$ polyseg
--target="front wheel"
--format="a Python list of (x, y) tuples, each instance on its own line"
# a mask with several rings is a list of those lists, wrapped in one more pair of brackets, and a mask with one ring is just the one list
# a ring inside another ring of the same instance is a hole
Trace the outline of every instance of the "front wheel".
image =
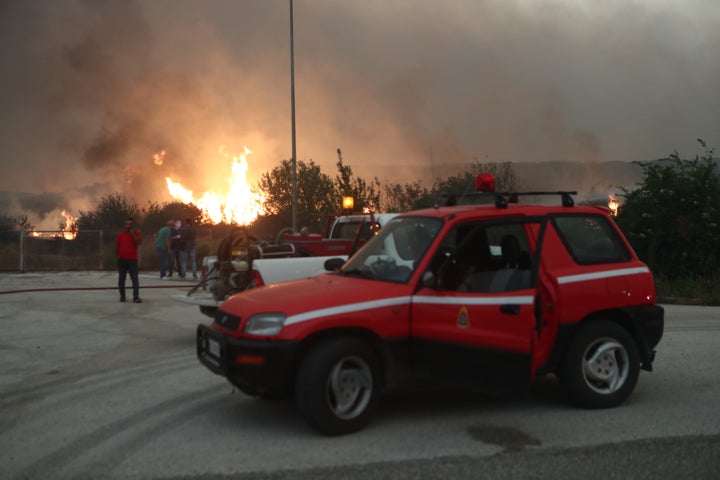
[(328, 340), (314, 348), (307, 356), (301, 366), (296, 379), (296, 406), (308, 424), (322, 433), (330, 435), (339, 435), (358, 431), (368, 423), (377, 401), (379, 389), (379, 368), (376, 355), (366, 343), (354, 338), (339, 338)]
[(573, 339), (560, 370), (560, 380), (571, 401), (586, 408), (607, 408), (619, 405), (630, 395), (638, 379), (640, 367), (639, 354), (634, 340), (627, 330), (615, 323), (604, 321), (590, 323), (582, 328)]

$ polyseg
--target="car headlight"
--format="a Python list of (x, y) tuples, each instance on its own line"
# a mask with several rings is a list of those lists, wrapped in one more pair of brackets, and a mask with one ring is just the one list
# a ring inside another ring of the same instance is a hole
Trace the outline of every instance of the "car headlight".
[(243, 332), (251, 335), (266, 336), (270, 336), (277, 335), (281, 330), (284, 325), (286, 318), (285, 314), (277, 313), (264, 313), (251, 316), (244, 327)]

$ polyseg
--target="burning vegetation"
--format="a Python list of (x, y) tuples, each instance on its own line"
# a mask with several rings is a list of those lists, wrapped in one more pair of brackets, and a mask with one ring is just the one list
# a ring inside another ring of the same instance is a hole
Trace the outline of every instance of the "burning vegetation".
[(61, 215), (63, 219), (57, 231), (52, 232), (31, 230), (28, 235), (35, 238), (63, 238), (66, 240), (73, 240), (77, 237), (78, 233), (77, 218), (68, 213), (66, 210), (62, 210)]
[(613, 194), (609, 194), (608, 199), (608, 207), (611, 211), (612, 216), (617, 216), (619, 207), (620, 206), (618, 201), (615, 195)]
[[(175, 199), (187, 204), (193, 204), (201, 210), (203, 220), (216, 224), (223, 222), (228, 224), (249, 225), (260, 215), (264, 213), (264, 195), (253, 190), (247, 180), (247, 173), (248, 167), (247, 156), (253, 152), (246, 147), (240, 156), (232, 156), (231, 175), (227, 180), (228, 186), (227, 191), (219, 193), (212, 189), (197, 195), (191, 190), (185, 187), (179, 182), (174, 181), (169, 177), (165, 178), (170, 195)], [(156, 165), (161, 165), (165, 152), (154, 155), (154, 161)], [(220, 147), (220, 153), (224, 155), (224, 147)]]

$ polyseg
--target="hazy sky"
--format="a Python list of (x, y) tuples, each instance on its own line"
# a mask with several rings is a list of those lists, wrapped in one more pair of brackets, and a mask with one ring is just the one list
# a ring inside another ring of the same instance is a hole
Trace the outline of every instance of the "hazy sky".
[[(337, 147), (357, 175), (388, 181), (430, 180), (474, 161), (628, 161), (660, 159), (676, 150), (685, 158), (701, 153), (696, 138), (703, 138), (710, 146), (720, 147), (720, 1), (714, 0), (443, 0), (294, 0), (297, 155), (299, 160), (313, 160), (334, 177)], [(220, 188), (230, 173), (230, 162), (217, 148), (239, 155), (245, 145), (255, 153), (248, 157), (250, 181), (291, 156), (289, 0), (0, 0), (0, 107), (0, 191), (45, 193), (49, 205), (76, 213), (104, 194), (122, 191), (140, 202), (169, 200), (163, 179), (167, 175), (198, 192)], [(165, 149), (163, 165), (153, 164), (153, 154)], [(20, 204), (11, 208), (44, 209)]]

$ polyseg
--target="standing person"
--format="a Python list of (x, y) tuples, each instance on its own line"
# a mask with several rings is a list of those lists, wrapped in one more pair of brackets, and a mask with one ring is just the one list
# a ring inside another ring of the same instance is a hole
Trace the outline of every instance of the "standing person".
[(167, 280), (167, 266), (170, 255), (170, 238), (172, 234), (171, 228), (174, 226), (174, 221), (169, 220), (167, 224), (161, 228), (155, 235), (155, 248), (159, 259), (160, 277), (163, 280)]
[[(197, 266), (196, 259), (195, 242), (197, 231), (194, 223), (189, 216), (186, 220), (186, 225), (184, 233), (185, 248), (186, 260), (191, 268), (193, 279), (197, 279)], [(186, 274), (187, 272), (187, 262), (186, 264)]]
[(185, 279), (185, 271), (186, 265), (184, 242), (182, 236), (182, 222), (176, 219), (170, 240), (170, 259), (169, 276), (172, 276), (173, 267), (176, 266), (180, 279)]
[(116, 239), (116, 250), (118, 274), (118, 287), (120, 295), (120, 301), (125, 303), (126, 299), (125, 283), (128, 272), (131, 279), (133, 291), (133, 299), (134, 303), (142, 303), (139, 294), (138, 263), (138, 247), (142, 242), (142, 236), (140, 232), (134, 228), (134, 218), (127, 218), (125, 222), (125, 230), (119, 233)]

